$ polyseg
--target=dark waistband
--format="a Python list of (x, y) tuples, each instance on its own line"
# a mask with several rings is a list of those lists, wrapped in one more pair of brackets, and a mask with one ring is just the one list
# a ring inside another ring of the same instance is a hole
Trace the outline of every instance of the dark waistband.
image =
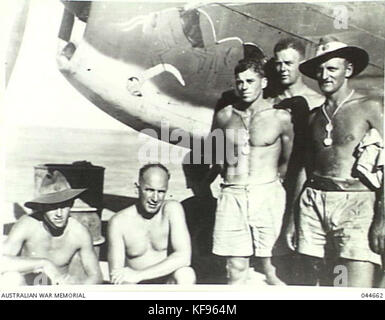
[(277, 183), (275, 182), (279, 181), (278, 177), (275, 179), (267, 182), (257, 183), (242, 184), (232, 183), (221, 183), (220, 186), (223, 189), (227, 188), (242, 189), (249, 189), (255, 187), (272, 184), (273, 183)]
[(367, 187), (358, 179), (348, 179), (329, 177), (324, 177), (315, 175), (311, 175), (313, 176), (309, 177), (305, 184), (305, 187), (309, 187), (317, 190), (326, 191), (335, 191), (364, 192), (369, 192), (373, 191)]

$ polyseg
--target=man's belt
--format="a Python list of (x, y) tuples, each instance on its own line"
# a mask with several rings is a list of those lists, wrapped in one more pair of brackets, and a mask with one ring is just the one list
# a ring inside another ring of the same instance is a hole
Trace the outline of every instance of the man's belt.
[(367, 187), (358, 179), (347, 179), (327, 177), (323, 177), (315, 175), (313, 175), (305, 182), (305, 187), (309, 187), (317, 190), (326, 191), (350, 191), (355, 192), (372, 191)]

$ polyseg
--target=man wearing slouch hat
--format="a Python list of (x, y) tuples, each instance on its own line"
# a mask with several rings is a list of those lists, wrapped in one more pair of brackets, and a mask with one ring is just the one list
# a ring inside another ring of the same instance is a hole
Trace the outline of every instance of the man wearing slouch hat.
[[(321, 40), (315, 57), (300, 64), (300, 71), (305, 75), (317, 81), (322, 92), (326, 99), (322, 105), (310, 112), (307, 148), (306, 180), (298, 203), (299, 207), (298, 216), (292, 215), (289, 231), (287, 235), (288, 244), (302, 255), (302, 260), (305, 267), (304, 273), (304, 284), (316, 284), (321, 266), (326, 271), (325, 284), (330, 285), (341, 285), (361, 287), (372, 287), (374, 283), (375, 267), (381, 264), (380, 254), (384, 254), (384, 239), (385, 235), (383, 201), (382, 167), (383, 135), (383, 103), (380, 97), (366, 96), (354, 90), (350, 84), (350, 79), (364, 70), (368, 64), (369, 57), (366, 51), (358, 47), (345, 44), (334, 38), (328, 37)], [(346, 282), (339, 284), (333, 283), (333, 268), (338, 265), (343, 267), (347, 272)]]
[[(58, 171), (54, 171), (44, 176), (36, 198), (24, 204), (33, 210), (33, 214), (22, 216), (14, 225), (4, 244), (0, 267), (0, 273), (4, 282), (8, 280), (12, 284), (92, 284), (101, 283), (102, 279), (101, 273), (97, 258), (93, 248), (91, 236), (86, 227), (70, 216), (70, 210), (76, 198), (87, 189), (72, 189), (63, 174)], [(78, 252), (86, 275), (80, 277), (69, 272), (69, 266), (74, 257)]]

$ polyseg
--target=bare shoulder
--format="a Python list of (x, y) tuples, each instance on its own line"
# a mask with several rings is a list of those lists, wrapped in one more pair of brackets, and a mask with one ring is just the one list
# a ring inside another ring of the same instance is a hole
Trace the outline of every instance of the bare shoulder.
[(28, 233), (29, 234), (31, 234), (31, 230), (32, 231), (41, 226), (41, 224), (39, 221), (28, 215), (24, 215), (18, 219), (15, 223), (11, 231), (11, 233), (17, 231), (20, 233), (24, 231)]
[(259, 117), (274, 117), (279, 114), (283, 114), (286, 113), (290, 115), (290, 112), (284, 109), (280, 109), (276, 108), (275, 107), (274, 99), (270, 98), (266, 98), (268, 99), (263, 99), (259, 101), (258, 102), (258, 107), (260, 111), (258, 112), (257, 113)]
[(33, 240), (37, 236), (41, 235), (44, 230), (42, 226), (41, 222), (32, 217), (28, 215), (24, 215), (14, 224), (8, 236), (4, 240), (4, 244), (2, 248), (4, 253), (16, 256), (20, 251), (26, 242)]
[(384, 105), (383, 102), (383, 98), (379, 96), (375, 96), (371, 95), (372, 96), (359, 95), (356, 100), (363, 106), (366, 108), (368, 108), (374, 111), (381, 112), (382, 114)]
[(8, 236), (5, 241), (6, 244), (13, 243), (17, 243), (22, 244), (23, 242), (28, 240), (35, 235), (40, 233), (42, 229), (41, 222), (33, 218), (28, 215), (24, 215), (17, 220), (13, 226)]
[(292, 116), (289, 110), (285, 109), (274, 109), (273, 116), (280, 121), (281, 124), (284, 124), (291, 123)]
[(163, 214), (167, 215), (168, 216), (172, 216), (177, 215), (184, 214), (184, 210), (183, 207), (180, 202), (179, 202), (175, 200), (168, 200), (164, 202), (163, 209)]
[(71, 217), (69, 217), (67, 228), (71, 233), (73, 235), (79, 240), (89, 239), (90, 237), (90, 233), (86, 226), (85, 226), (76, 219)]
[(137, 215), (136, 207), (137, 206), (133, 205), (121, 211), (120, 211), (110, 218), (110, 219), (108, 223), (108, 228), (111, 229), (117, 230), (122, 229), (123, 226), (126, 227), (129, 225), (134, 222), (135, 218)]
[(307, 86), (305, 92), (304, 96), (306, 99), (308, 103), (309, 109), (312, 110), (320, 106), (324, 103), (325, 99), (325, 97), (316, 91), (308, 87)]
[(306, 88), (304, 92), (305, 92), (306, 97), (308, 96), (315, 99), (325, 99), (325, 97), (315, 90), (311, 89), (310, 87), (306, 86)]
[(220, 110), (215, 114), (214, 118), (216, 122), (220, 127), (225, 125), (230, 119), (232, 114), (232, 105), (229, 105), (224, 108)]
[(166, 200), (164, 203), (164, 210), (170, 211), (179, 210), (183, 210), (181, 203), (175, 200)]
[(28, 215), (23, 215), (16, 221), (15, 225), (19, 225), (32, 226), (37, 225), (39, 224), (38, 220), (34, 219), (32, 216)]
[(260, 111), (259, 116), (260, 118), (265, 119), (268, 123), (275, 124), (279, 125), (280, 126), (291, 123), (291, 116), (292, 118), (290, 111), (287, 109), (279, 109), (274, 107), (274, 101), (271, 99), (265, 99), (260, 102), (259, 107), (260, 107), (262, 111)]

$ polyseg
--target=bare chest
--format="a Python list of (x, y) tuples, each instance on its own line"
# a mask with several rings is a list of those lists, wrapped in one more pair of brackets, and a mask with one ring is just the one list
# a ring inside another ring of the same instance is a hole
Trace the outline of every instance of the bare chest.
[(267, 110), (265, 111), (259, 112), (253, 116), (243, 117), (237, 114), (233, 114), (226, 126), (225, 135), (227, 143), (231, 142), (236, 146), (248, 143), (252, 146), (256, 147), (272, 145), (276, 142), (280, 135), (280, 130), (278, 121), (272, 117), (274, 110)]
[(23, 247), (22, 254), (24, 256), (39, 258), (45, 258), (56, 264), (58, 266), (63, 267), (69, 264), (73, 256), (79, 248), (71, 240), (69, 236), (58, 237), (54, 237), (36, 234), (26, 241)]
[(126, 253), (129, 258), (133, 258), (143, 256), (152, 252), (157, 252), (166, 251), (168, 247), (169, 229), (169, 222), (165, 219), (157, 222), (158, 223), (146, 222), (140, 223), (137, 228), (131, 229), (131, 232), (125, 235), (124, 240), (125, 241)]
[(320, 109), (314, 118), (311, 124), (311, 133), (312, 143), (317, 150), (328, 150), (331, 148), (342, 148), (347, 150), (345, 151), (352, 151), (358, 144), (367, 131), (369, 126), (364, 113), (360, 110), (348, 109), (343, 112), (338, 113), (333, 117), (327, 118), (322, 110)]

